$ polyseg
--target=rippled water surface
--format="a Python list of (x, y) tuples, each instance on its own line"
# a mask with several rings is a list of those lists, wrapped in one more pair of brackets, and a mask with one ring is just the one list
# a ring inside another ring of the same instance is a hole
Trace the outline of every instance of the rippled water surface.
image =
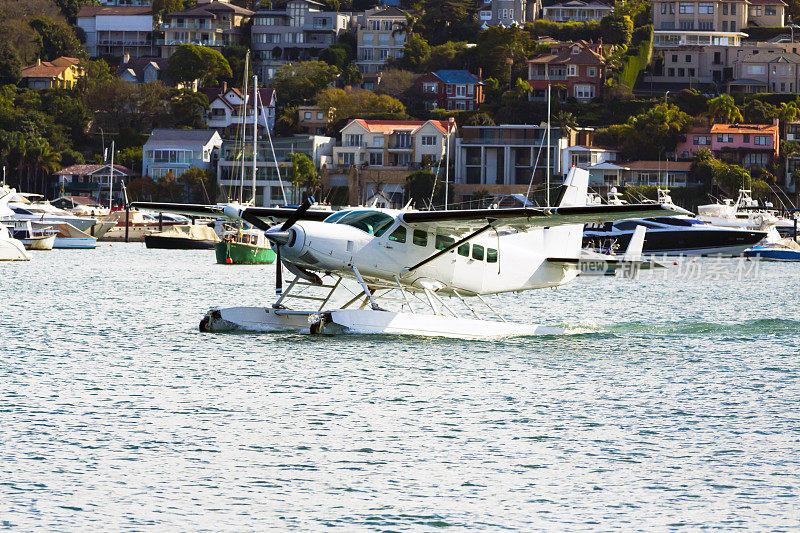
[[(213, 264), (213, 252), (145, 250), (142, 244), (107, 244), (96, 250), (40, 252), (27, 264), (0, 264), (0, 383), (0, 525), (19, 529), (76, 530), (242, 530), (263, 529), (428, 530), (442, 527), (520, 530), (735, 528), (790, 530), (800, 526), (800, 264), (761, 264), (747, 275), (695, 276), (691, 272), (645, 273), (640, 281), (582, 278), (560, 289), (496, 297), (491, 300), (520, 320), (569, 325), (579, 334), (487, 342), (372, 336), (319, 337), (263, 334), (201, 334), (196, 327), (209, 307), (271, 303), (273, 267), (232, 267)], [(711, 259), (696, 263), (711, 272)]]

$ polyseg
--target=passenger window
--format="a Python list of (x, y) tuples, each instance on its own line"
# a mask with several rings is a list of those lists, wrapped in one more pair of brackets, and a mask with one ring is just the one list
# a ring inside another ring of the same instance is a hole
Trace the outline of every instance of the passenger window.
[(479, 245), (473, 245), (472, 250), (472, 258), (476, 260), (483, 260), (484, 258), (484, 250), (483, 246)]
[(394, 241), (400, 243), (406, 243), (406, 228), (403, 226), (398, 226), (388, 237), (390, 241)]
[(461, 245), (460, 245), (457, 250), (458, 255), (460, 255), (465, 257), (469, 257), (470, 251), (470, 245), (469, 243), (465, 243)]
[(455, 242), (453, 238), (448, 236), (436, 235), (435, 248), (439, 250), (443, 250), (449, 247)]
[(427, 246), (427, 232), (420, 230), (413, 230), (413, 244), (420, 246)]
[(488, 247), (486, 257), (487, 255), (487, 262), (490, 263), (496, 263), (498, 260), (498, 251), (495, 249), (489, 248)]

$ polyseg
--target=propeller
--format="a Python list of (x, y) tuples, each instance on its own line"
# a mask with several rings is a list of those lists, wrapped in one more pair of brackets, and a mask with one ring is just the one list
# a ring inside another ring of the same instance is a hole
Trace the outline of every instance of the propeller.
[(275, 244), (276, 254), (276, 294), (281, 296), (283, 283), (282, 276), (281, 246), (289, 242), (291, 237), (288, 231), (310, 208), (314, 201), (313, 197), (307, 197), (303, 203), (290, 215), (277, 231), (269, 231), (265, 232), (266, 238)]

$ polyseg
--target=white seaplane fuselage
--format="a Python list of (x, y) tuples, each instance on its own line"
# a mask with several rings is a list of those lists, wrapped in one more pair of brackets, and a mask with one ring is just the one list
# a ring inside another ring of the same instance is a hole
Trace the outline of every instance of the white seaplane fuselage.
[(281, 247), (282, 259), (310, 270), (321, 272), (334, 272), (349, 277), (354, 276), (354, 266), (365, 280), (373, 279), (392, 283), (398, 281), (404, 286), (446, 293), (457, 291), (462, 295), (489, 294), (559, 286), (572, 280), (578, 273), (577, 265), (547, 262), (548, 257), (578, 257), (582, 239), (582, 225), (566, 225), (548, 228), (533, 228), (526, 231), (490, 230), (416, 269), (408, 271), (410, 267), (430, 257), (453, 242), (456, 237), (432, 233), (405, 225), (399, 218), (400, 211), (368, 209), (357, 209), (350, 212), (380, 212), (395, 219), (390, 227), (376, 235), (345, 223), (303, 221), (295, 223), (290, 230), (294, 238)]

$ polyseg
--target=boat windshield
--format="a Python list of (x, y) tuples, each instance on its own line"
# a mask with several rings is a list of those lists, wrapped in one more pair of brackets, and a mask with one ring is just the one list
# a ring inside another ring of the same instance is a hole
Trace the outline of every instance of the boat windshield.
[(394, 224), (395, 219), (389, 215), (378, 211), (348, 211), (340, 217), (331, 220), (335, 215), (329, 217), (324, 221), (333, 223), (349, 225), (375, 236), (379, 237)]

